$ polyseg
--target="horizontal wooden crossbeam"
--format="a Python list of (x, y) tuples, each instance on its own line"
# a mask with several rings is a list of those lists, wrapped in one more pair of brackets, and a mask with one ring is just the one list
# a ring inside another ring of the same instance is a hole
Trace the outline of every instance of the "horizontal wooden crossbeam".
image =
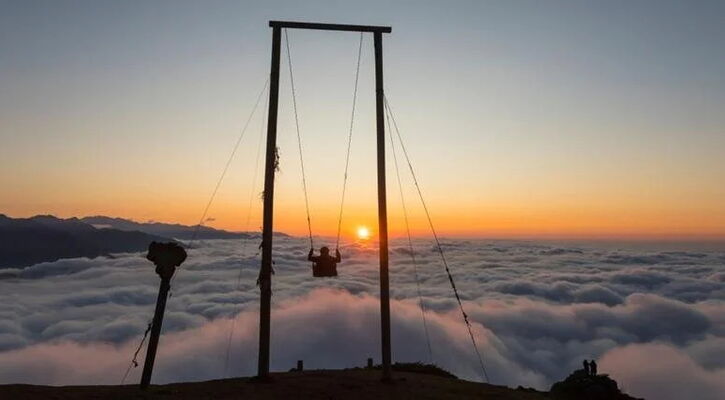
[(328, 30), (339, 31), (372, 32), (391, 33), (392, 28), (388, 26), (377, 26), (355, 25), (336, 24), (318, 23), (299, 22), (291, 21), (269, 21), (269, 27), (300, 29)]

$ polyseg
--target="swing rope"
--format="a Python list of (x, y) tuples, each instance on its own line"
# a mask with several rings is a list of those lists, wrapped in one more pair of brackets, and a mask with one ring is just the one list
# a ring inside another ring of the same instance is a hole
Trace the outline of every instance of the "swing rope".
[(384, 105), (390, 115), (397, 137), (406, 160), (415, 186), (426, 216), (436, 244), (437, 249), (439, 253), (450, 283), (454, 293), (469, 334), (474, 350), (476, 354), (484, 377), (487, 383), (489, 382), (488, 375), (483, 360), (473, 333), (472, 327), (464, 308), (446, 259), (438, 236), (434, 226), (415, 173), (404, 143), (401, 136), (392, 110), (386, 97), (384, 97)]
[(297, 138), (301, 171), (307, 221), (309, 240), (311, 249), (314, 249), (313, 242), (309, 205), (308, 194), (305, 170), (303, 158), (303, 153), (301, 136), (300, 132), (295, 89), (291, 56), (287, 27), (284, 31), (289, 71), (294, 113)]
[[(428, 351), (429, 361), (432, 365), (433, 361), (433, 354), (428, 329), (425, 306), (423, 302), (419, 277), (418, 272), (418, 267), (413, 245), (412, 241), (406, 204), (400, 175), (397, 156), (395, 149), (395, 143), (392, 133), (390, 136), (391, 150), (393, 157), (396, 175), (404, 218), (408, 242), (408, 246), (412, 262), (419, 304), (426, 341)], [(391, 132), (389, 112), (386, 107), (386, 119), (389, 133)]]
[(355, 79), (352, 106), (348, 136), (344, 175), (338, 222), (336, 244), (336, 250), (339, 246), (341, 233), (341, 228), (346, 190), (346, 186), (348, 178), (348, 173), (352, 139), (357, 96), (361, 58), (361, 53), (363, 41), (363, 32), (360, 33), (357, 61)]

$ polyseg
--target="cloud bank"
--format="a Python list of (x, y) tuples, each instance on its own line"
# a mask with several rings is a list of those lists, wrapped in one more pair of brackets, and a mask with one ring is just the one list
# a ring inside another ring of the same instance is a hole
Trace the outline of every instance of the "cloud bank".
[[(545, 389), (581, 365), (582, 358), (599, 358), (601, 371), (612, 375), (630, 393), (648, 398), (677, 399), (683, 391), (702, 399), (724, 398), (725, 356), (725, 253), (714, 251), (672, 251), (543, 244), (527, 242), (446, 240), (444, 245), (492, 382), (512, 386), (522, 385)], [(158, 281), (152, 266), (139, 254), (119, 254), (112, 258), (63, 260), (19, 270), (0, 270), (0, 381), (46, 384), (119, 383), (153, 311)], [(258, 267), (256, 241), (218, 240), (196, 243), (174, 281), (153, 381), (199, 380), (254, 374), (256, 365), (258, 291), (255, 284)], [(344, 247), (339, 279), (312, 279), (304, 240), (279, 237), (275, 249), (272, 369), (287, 370), (302, 358), (308, 368), (336, 368), (362, 365), (368, 356), (379, 360), (379, 320), (377, 251), (354, 242)], [(418, 270), (432, 348), (429, 355), (423, 329), (412, 264), (404, 242), (392, 242), (391, 265), (393, 356), (396, 361), (432, 361), (464, 378), (481, 380), (480, 371), (446, 277), (430, 241), (416, 240)], [(128, 381), (136, 382), (141, 368), (133, 369)], [(233, 324), (234, 328), (228, 360), (226, 352)]]

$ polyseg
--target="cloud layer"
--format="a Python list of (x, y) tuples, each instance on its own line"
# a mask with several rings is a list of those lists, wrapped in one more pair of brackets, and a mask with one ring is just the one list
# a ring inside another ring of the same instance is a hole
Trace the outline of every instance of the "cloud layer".
[[(678, 398), (676, 387), (706, 398), (723, 398), (725, 373), (725, 252), (561, 245), (525, 242), (445, 240), (444, 246), (493, 384), (533, 386), (544, 390), (579, 366), (584, 358), (599, 358), (601, 371), (613, 375), (628, 392), (649, 398)], [(85, 383), (118, 383), (153, 311), (158, 282), (152, 266), (139, 254), (119, 254), (112, 258), (63, 260), (19, 270), (0, 270), (0, 381), (54, 384)], [(213, 379), (229, 375), (252, 375), (256, 366), (258, 288), (254, 287), (258, 270), (257, 242), (232, 240), (197, 242), (176, 278), (168, 305), (154, 382)], [(309, 368), (334, 368), (361, 365), (368, 356), (379, 360), (379, 320), (377, 251), (360, 244), (345, 245), (338, 279), (312, 279), (304, 240), (278, 237), (275, 252), (272, 369), (287, 370), (301, 358)], [(432, 347), (432, 360), (462, 377), (481, 380), (480, 368), (434, 247), (426, 240), (415, 241), (421, 289)], [(392, 242), (391, 253), (392, 323), (395, 361), (430, 361), (417, 296), (414, 269), (404, 242)], [(138, 380), (139, 368), (133, 370), (128, 381)], [(226, 353), (233, 324), (234, 328), (228, 359)]]

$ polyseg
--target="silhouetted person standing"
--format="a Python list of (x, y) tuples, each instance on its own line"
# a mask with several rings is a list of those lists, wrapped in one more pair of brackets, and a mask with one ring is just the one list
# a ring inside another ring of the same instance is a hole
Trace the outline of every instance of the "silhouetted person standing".
[(313, 277), (330, 277), (337, 276), (337, 272), (336, 267), (337, 263), (341, 262), (341, 257), (340, 253), (336, 248), (336, 253), (335, 257), (331, 257), (329, 253), (329, 248), (325, 247), (320, 247), (320, 256), (314, 256), (314, 250), (310, 249), (308, 256), (308, 261), (313, 261)]
[(586, 375), (590, 375), (590, 365), (589, 361), (585, 359), (583, 362), (584, 371)]
[(592, 376), (597, 376), (597, 362), (596, 364), (595, 360), (591, 360), (590, 365), (590, 372)]

